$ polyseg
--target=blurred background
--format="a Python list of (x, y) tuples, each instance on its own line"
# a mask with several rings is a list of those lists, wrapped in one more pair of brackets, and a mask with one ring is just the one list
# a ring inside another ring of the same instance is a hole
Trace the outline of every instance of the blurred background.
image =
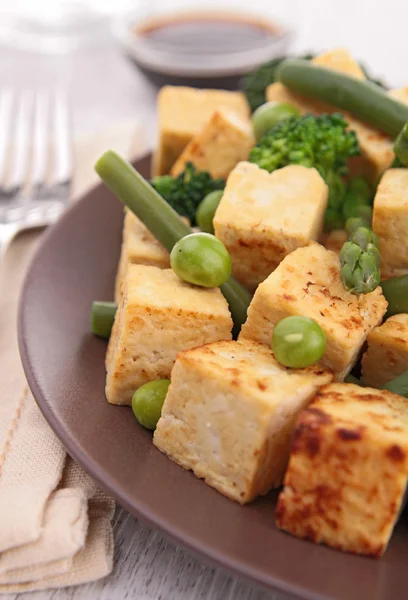
[[(282, 2), (267, 0), (254, 3), (241, 1), (115, 0), (1, 0), (0, 7), (0, 79), (2, 87), (25, 88), (63, 88), (69, 91), (72, 102), (75, 132), (93, 133), (114, 123), (143, 122), (149, 144), (153, 146), (155, 131), (155, 99), (157, 88), (135, 65), (131, 58), (139, 60), (144, 51), (153, 61), (155, 68), (169, 73), (172, 67), (183, 67), (166, 47), (150, 49), (142, 47), (140, 37), (133, 33), (145, 19), (180, 10), (240, 10), (276, 23), (285, 34), (278, 44), (273, 44), (255, 57), (271, 58), (279, 52), (313, 52), (336, 46), (345, 46), (377, 76), (384, 79), (391, 88), (408, 84), (405, 61), (408, 51), (408, 37), (406, 33), (407, 0), (391, 0), (379, 3), (368, 0), (286, 0)], [(204, 59), (216, 70), (217, 65), (232, 72), (246, 57), (241, 53), (236, 56), (233, 63), (225, 63), (217, 40), (209, 40), (207, 46), (214, 46), (211, 56)], [(193, 60), (203, 61), (197, 53), (190, 61), (187, 77), (192, 77)], [(234, 42), (239, 45), (241, 35), (237, 34)], [(157, 39), (159, 47), (163, 40)]]

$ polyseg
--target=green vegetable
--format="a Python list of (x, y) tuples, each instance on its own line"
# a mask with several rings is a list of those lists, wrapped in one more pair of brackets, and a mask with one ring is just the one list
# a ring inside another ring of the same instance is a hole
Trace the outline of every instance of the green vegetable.
[(408, 106), (386, 94), (383, 89), (371, 82), (359, 80), (336, 71), (319, 66), (308, 61), (296, 59), (287, 59), (280, 64), (277, 74), (278, 79), (291, 90), (307, 97), (318, 99), (338, 108), (346, 111), (392, 136), (397, 136), (408, 120)]
[(325, 180), (329, 188), (328, 207), (326, 217), (326, 229), (342, 228), (344, 221), (342, 214), (342, 208), (345, 191), (345, 185), (342, 177), (348, 173), (348, 159), (360, 153), (355, 133), (347, 130), (348, 125), (342, 115), (338, 114), (327, 115), (294, 117), (282, 121), (267, 132), (258, 145), (251, 149), (249, 160), (270, 172), (291, 164), (298, 164), (308, 167), (315, 167)]
[[(107, 186), (145, 225), (159, 242), (170, 251), (176, 242), (193, 231), (184, 223), (170, 206), (130, 164), (113, 151), (107, 151), (98, 161), (95, 166), (95, 170)], [(246, 320), (248, 306), (251, 300), (251, 296), (247, 290), (232, 278), (220, 288), (228, 302), (230, 311), (235, 325), (235, 333)]]
[(351, 224), (347, 223), (346, 228), (350, 233), (350, 239), (343, 246), (340, 252), (340, 260), (341, 266), (340, 273), (341, 279), (346, 290), (356, 295), (369, 293), (376, 289), (380, 283), (380, 266), (381, 260), (380, 253), (378, 249), (378, 237), (366, 226), (357, 226), (358, 223)]
[[(349, 237), (353, 235), (356, 230), (362, 227), (371, 228), (371, 218), (367, 217), (354, 217), (350, 218), (346, 221), (345, 228), (347, 233)], [(372, 214), (372, 210), (371, 212), (370, 214)]]
[(348, 374), (344, 380), (345, 383), (348, 383), (358, 385), (364, 387), (364, 382), (353, 375), (352, 374)]
[(408, 371), (405, 371), (400, 375), (383, 385), (382, 388), (389, 391), (404, 397), (408, 399)]
[(383, 292), (384, 296), (388, 303), (388, 307), (386, 317), (402, 313), (408, 313), (408, 275), (403, 275), (380, 282)]
[(292, 316), (285, 318), (278, 322), (273, 331), (272, 340), (272, 349), (276, 359), (283, 365), (287, 367), (298, 368), (306, 367), (313, 364), (321, 359), (326, 349), (326, 336), (323, 330), (314, 320), (300, 316)]
[(262, 64), (254, 71), (246, 75), (241, 82), (241, 87), (245, 94), (248, 102), (252, 111), (255, 111), (260, 106), (266, 102), (266, 87), (277, 80), (275, 75), (277, 68), (285, 57), (278, 57)]
[(222, 242), (212, 235), (204, 232), (193, 233), (183, 238), (175, 244), (170, 255), (170, 261), (172, 269), (180, 278), (189, 283), (205, 287), (218, 287), (225, 283), (231, 277), (231, 260), (228, 251)]
[(112, 302), (95, 301), (92, 303), (91, 318), (91, 330), (96, 335), (104, 338), (109, 339), (115, 316), (117, 309), (117, 304)]
[(401, 130), (397, 137), (395, 141), (394, 147), (394, 151), (396, 156), (396, 160), (398, 161), (400, 166), (408, 167), (408, 121)]
[(256, 140), (259, 142), (262, 137), (273, 127), (281, 121), (288, 118), (299, 115), (299, 110), (294, 106), (288, 103), (272, 102), (267, 102), (256, 109), (253, 114), (251, 121)]
[[(241, 82), (241, 88), (244, 92), (252, 111), (257, 110), (255, 109), (266, 102), (266, 88), (277, 80), (277, 71), (279, 66), (287, 57), (282, 56), (264, 63), (254, 71), (245, 76)], [(369, 80), (385, 89), (385, 85), (379, 80), (370, 75), (364, 65), (360, 64), (360, 66)], [(308, 61), (315, 57), (311, 54), (306, 54), (306, 55), (298, 57)]]
[(193, 163), (188, 162), (184, 171), (175, 177), (168, 175), (154, 177), (151, 183), (156, 190), (179, 215), (187, 217), (193, 225), (195, 225), (196, 211), (199, 205), (207, 194), (215, 190), (223, 190), (226, 182), (222, 179), (215, 179), (207, 172), (197, 170)]
[(205, 232), (213, 234), (214, 230), (213, 221), (216, 210), (220, 202), (223, 195), (223, 191), (218, 190), (208, 194), (202, 201), (199, 206), (196, 213), (196, 221), (200, 229)]
[(170, 380), (164, 379), (149, 382), (140, 387), (134, 394), (132, 398), (132, 409), (135, 416), (139, 423), (144, 427), (151, 430), (154, 430), (161, 415), (162, 407), (166, 397), (170, 383)]
[(373, 194), (372, 186), (369, 181), (367, 181), (364, 177), (360, 176), (356, 176), (350, 178), (347, 185), (348, 191), (357, 195), (368, 202), (371, 202)]
[[(369, 182), (362, 177), (358, 176), (348, 179), (346, 191), (344, 196), (342, 209), (344, 221), (354, 217), (360, 217), (367, 218), (367, 216), (372, 214), (371, 206), (373, 197), (373, 191)], [(370, 224), (371, 222), (371, 216), (370, 217)]]

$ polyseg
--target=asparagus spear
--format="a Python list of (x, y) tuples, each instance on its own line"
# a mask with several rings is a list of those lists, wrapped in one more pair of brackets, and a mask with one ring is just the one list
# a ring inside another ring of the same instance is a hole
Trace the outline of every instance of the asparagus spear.
[(357, 219), (353, 218), (348, 220), (346, 224), (346, 228), (349, 234), (350, 238), (343, 246), (340, 252), (340, 256), (341, 268), (340, 273), (344, 288), (354, 294), (362, 294), (369, 293), (376, 289), (380, 283), (380, 253), (378, 247), (378, 238), (371, 230), (364, 219)]
[[(178, 240), (192, 232), (191, 228), (182, 221), (179, 216), (144, 178), (126, 161), (111, 149), (100, 157), (95, 166), (95, 170), (110, 190), (141, 220), (160, 243), (170, 251)], [(237, 331), (246, 320), (247, 311), (251, 298), (250, 293), (234, 279), (230, 278), (228, 282), (221, 286), (221, 290), (228, 302), (229, 308)]]
[(91, 329), (94, 334), (105, 339), (109, 339), (115, 316), (117, 309), (117, 304), (113, 302), (94, 301), (92, 305), (91, 318)]

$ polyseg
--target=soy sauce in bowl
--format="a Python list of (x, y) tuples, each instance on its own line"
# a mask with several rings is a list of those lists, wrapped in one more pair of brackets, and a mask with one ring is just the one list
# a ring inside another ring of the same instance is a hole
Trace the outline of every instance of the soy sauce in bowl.
[(291, 36), (288, 30), (268, 19), (240, 13), (195, 11), (193, 12), (171, 14), (139, 21), (128, 20), (120, 32), (120, 37), (131, 59), (155, 84), (162, 85), (167, 83), (192, 85), (200, 87), (217, 87), (235, 89), (241, 76), (266, 61), (285, 52)]

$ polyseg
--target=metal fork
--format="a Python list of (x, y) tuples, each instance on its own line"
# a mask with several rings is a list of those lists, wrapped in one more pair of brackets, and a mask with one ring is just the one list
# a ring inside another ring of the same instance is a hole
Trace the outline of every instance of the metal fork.
[(56, 221), (63, 211), (69, 198), (72, 175), (72, 143), (68, 101), (64, 92), (36, 91), (24, 91), (19, 94), (7, 89), (0, 92), (0, 258), (16, 234), (24, 230), (40, 227), (45, 227)]

